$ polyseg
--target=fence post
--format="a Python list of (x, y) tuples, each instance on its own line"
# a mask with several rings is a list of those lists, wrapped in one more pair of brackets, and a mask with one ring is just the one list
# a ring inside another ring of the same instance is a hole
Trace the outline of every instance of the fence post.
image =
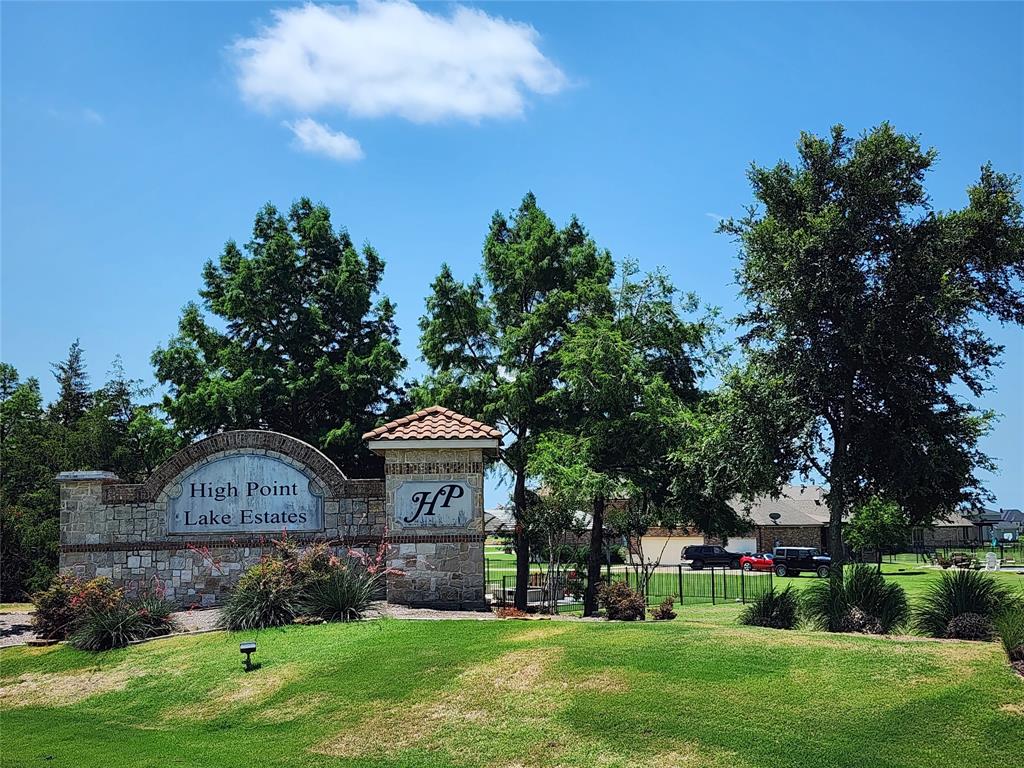
[(715, 581), (714, 577), (715, 575), (714, 568), (712, 565), (711, 570), (711, 590), (712, 604), (714, 605), (716, 604), (715, 585)]
[(723, 572), (722, 570), (723, 578), (723, 600), (728, 600), (728, 590), (727, 585), (728, 573), (727, 568), (723, 567)]
[(743, 569), (741, 568), (740, 572), (741, 588), (741, 601), (744, 605), (746, 601), (745, 598), (745, 578)]
[(682, 570), (683, 566), (681, 562), (677, 567), (678, 571), (678, 582), (679, 600), (681, 606), (684, 600), (683, 591), (683, 575)]

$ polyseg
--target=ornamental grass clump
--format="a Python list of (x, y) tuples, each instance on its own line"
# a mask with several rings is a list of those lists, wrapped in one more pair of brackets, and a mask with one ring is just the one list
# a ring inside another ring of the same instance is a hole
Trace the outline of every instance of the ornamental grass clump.
[(991, 639), (993, 632), (993, 623), (996, 617), (1019, 602), (1010, 589), (985, 573), (971, 570), (958, 570), (942, 573), (939, 581), (931, 585), (919, 601), (914, 612), (914, 624), (921, 633), (938, 638), (981, 639)]
[(163, 598), (160, 590), (136, 598), (123, 598), (112, 604), (90, 608), (76, 623), (75, 628), (68, 639), (72, 646), (81, 650), (100, 651), (124, 647), (130, 643), (167, 635), (178, 628), (172, 616), (175, 607)]
[(365, 614), (379, 589), (380, 575), (372, 575), (360, 570), (349, 568), (339, 563), (331, 566), (328, 571), (305, 584), (300, 601), (300, 609), (305, 615), (315, 616), (327, 621), (348, 621), (361, 619)]
[(995, 618), (993, 624), (996, 632), (1012, 667), (1022, 676), (1024, 676), (1024, 600), (1018, 600), (1000, 612)]
[(773, 587), (761, 595), (743, 610), (739, 618), (739, 623), (750, 626), (755, 626), (789, 630), (794, 629), (798, 621), (798, 611), (799, 603), (792, 586), (787, 586), (784, 590), (778, 591)]
[(875, 568), (866, 564), (855, 564), (846, 569), (842, 586), (836, 590), (830, 581), (820, 581), (813, 584), (805, 591), (801, 605), (803, 615), (811, 625), (818, 629), (833, 632), (854, 632), (866, 634), (888, 634), (904, 626), (910, 618), (909, 606), (904, 590), (896, 583), (887, 582), (882, 574)]
[(243, 573), (224, 606), (220, 620), (221, 627), (232, 630), (244, 630), (265, 628), (289, 624), (302, 612), (300, 608), (301, 592), (297, 586), (294, 571), (284, 559), (272, 556), (264, 558)]

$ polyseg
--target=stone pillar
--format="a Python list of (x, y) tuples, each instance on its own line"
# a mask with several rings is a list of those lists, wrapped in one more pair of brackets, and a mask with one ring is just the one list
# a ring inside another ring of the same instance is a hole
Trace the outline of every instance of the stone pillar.
[(66, 553), (64, 547), (73, 545), (84, 551), (88, 545), (98, 546), (110, 542), (110, 526), (117, 523), (107, 519), (107, 510), (103, 503), (103, 486), (119, 483), (120, 479), (115, 473), (103, 471), (68, 471), (59, 473), (56, 478), (59, 485), (60, 510), (59, 515), (59, 543), (61, 547), (59, 558), (59, 570), (72, 572), (80, 578), (92, 578), (98, 576), (111, 577), (111, 569), (106, 561), (98, 561), (96, 557), (85, 551)]
[(496, 455), (501, 438), (496, 429), (443, 408), (433, 407), (396, 421), (364, 435), (371, 449), (385, 458), (385, 505), (390, 567), (398, 572), (388, 575), (387, 602), (413, 606), (469, 610), (486, 610), (484, 575), (484, 519), (483, 474), (485, 455)]

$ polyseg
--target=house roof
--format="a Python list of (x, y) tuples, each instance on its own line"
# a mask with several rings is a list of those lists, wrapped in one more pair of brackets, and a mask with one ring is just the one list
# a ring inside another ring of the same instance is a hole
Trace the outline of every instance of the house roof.
[(778, 499), (767, 496), (760, 497), (747, 505), (738, 498), (731, 501), (730, 505), (738, 512), (748, 517), (754, 526), (779, 526), (822, 527), (828, 523), (829, 512), (824, 500), (824, 490), (817, 486), (785, 485)]
[(952, 513), (948, 518), (935, 520), (934, 527), (974, 527), (976, 522), (958, 513)]
[(515, 521), (512, 507), (498, 507), (484, 510), (484, 529), (487, 533), (510, 532), (514, 530), (515, 526)]
[(440, 406), (432, 406), (392, 421), (364, 434), (363, 439), (369, 441), (446, 440), (501, 440), (501, 434), (496, 428)]

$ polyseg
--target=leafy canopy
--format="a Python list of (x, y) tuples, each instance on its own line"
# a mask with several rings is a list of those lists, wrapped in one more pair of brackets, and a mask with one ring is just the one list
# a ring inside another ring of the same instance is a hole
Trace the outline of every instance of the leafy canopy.
[(397, 378), (406, 363), (399, 351), (393, 304), (385, 297), (376, 299), (385, 262), (369, 244), (357, 251), (347, 231), (333, 229), (329, 210), (304, 198), (295, 203), (286, 217), (268, 203), (256, 216), (251, 240), (242, 248), (229, 240), (217, 264), (206, 262), (200, 294), (206, 309), (218, 319), (217, 326), (207, 322), (196, 303), (188, 304), (180, 320), (178, 334), (152, 354), (157, 378), (170, 387), (163, 404), (179, 429), (189, 437), (231, 429), (260, 428), (286, 432), (316, 445), (352, 474), (368, 473), (379, 465), (364, 446), (360, 435), (374, 427), (396, 402), (400, 394)]
[[(820, 474), (828, 484), (833, 534), (852, 503), (878, 494), (900, 505), (913, 523), (925, 523), (963, 503), (983, 499), (976, 472), (993, 466), (977, 445), (992, 416), (975, 408), (968, 395), (979, 395), (1002, 350), (977, 325), (981, 316), (1019, 324), (1024, 318), (1024, 231), (1017, 179), (983, 167), (963, 209), (945, 212), (933, 210), (923, 182), (937, 155), (885, 123), (854, 140), (838, 125), (827, 138), (801, 134), (796, 165), (784, 161), (771, 168), (752, 166), (749, 176), (757, 202), (742, 219), (724, 221), (720, 230), (735, 236), (742, 247), (738, 280), (748, 308), (739, 320), (746, 326), (743, 340), (754, 379), (773, 383), (775, 397), (788, 403), (794, 417), (760, 440), (778, 444), (786, 464)], [(840, 539), (832, 538), (833, 557), (841, 552)]]

